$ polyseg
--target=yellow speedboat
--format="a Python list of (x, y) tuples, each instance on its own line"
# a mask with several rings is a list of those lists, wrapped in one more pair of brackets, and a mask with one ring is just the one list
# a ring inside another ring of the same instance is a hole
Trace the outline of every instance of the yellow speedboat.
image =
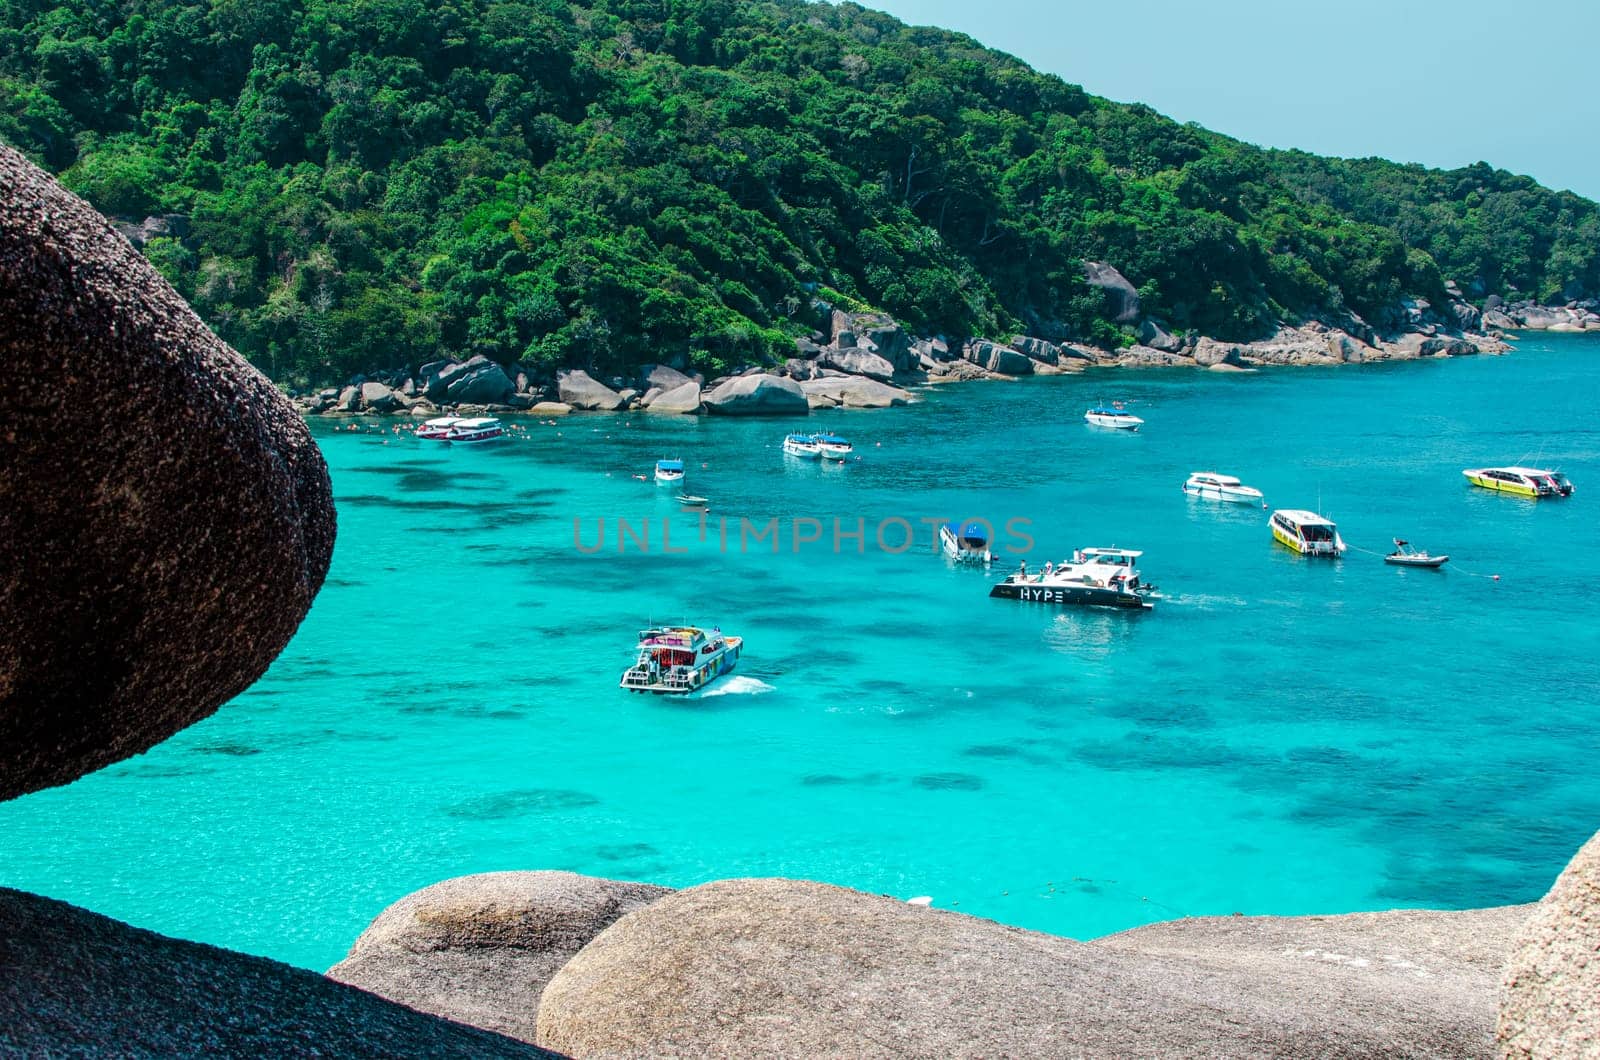
[(1496, 491), (1534, 498), (1571, 495), (1574, 488), (1565, 475), (1557, 471), (1516, 466), (1491, 468), (1467, 469), (1461, 473), (1474, 485)]

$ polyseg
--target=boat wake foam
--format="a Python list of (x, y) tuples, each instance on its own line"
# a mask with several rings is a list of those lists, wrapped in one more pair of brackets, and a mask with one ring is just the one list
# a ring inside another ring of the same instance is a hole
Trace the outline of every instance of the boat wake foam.
[(733, 676), (700, 693), (701, 698), (726, 695), (755, 695), (776, 691), (776, 687), (751, 676)]

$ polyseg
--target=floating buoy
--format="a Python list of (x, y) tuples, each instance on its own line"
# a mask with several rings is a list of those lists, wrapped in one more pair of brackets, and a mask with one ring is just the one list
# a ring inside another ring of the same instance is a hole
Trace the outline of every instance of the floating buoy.
[(1492, 580), (1496, 581), (1496, 582), (1500, 580), (1500, 575), (1494, 574), (1492, 576)]

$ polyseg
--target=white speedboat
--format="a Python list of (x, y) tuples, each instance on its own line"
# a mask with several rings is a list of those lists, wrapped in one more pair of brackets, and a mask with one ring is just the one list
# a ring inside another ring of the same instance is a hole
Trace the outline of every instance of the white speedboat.
[(448, 440), (450, 433), (457, 423), (461, 422), (462, 417), (449, 416), (427, 420), (417, 428), (415, 434), (419, 439), (440, 440)]
[(684, 462), (680, 459), (661, 459), (656, 462), (654, 474), (655, 480), (658, 484), (674, 485), (682, 483), (685, 477), (685, 471)]
[(1242, 484), (1238, 478), (1214, 472), (1193, 472), (1183, 485), (1185, 494), (1203, 499), (1254, 505), (1263, 503), (1262, 491)]
[(1084, 419), (1090, 425), (1122, 430), (1137, 431), (1145, 423), (1142, 419), (1127, 411), (1119, 401), (1109, 405), (1096, 406), (1086, 411)]
[(1471, 483), (1482, 488), (1528, 497), (1540, 498), (1557, 496), (1566, 497), (1572, 494), (1574, 487), (1564, 474), (1553, 470), (1539, 469), (1517, 466), (1491, 468), (1468, 469), (1461, 472)]
[(1301, 554), (1337, 558), (1345, 552), (1347, 546), (1340, 536), (1335, 523), (1318, 514), (1304, 510), (1279, 510), (1273, 512), (1268, 523), (1275, 541)]
[(1394, 538), (1395, 551), (1385, 555), (1384, 560), (1386, 564), (1398, 566), (1439, 569), (1449, 560), (1449, 555), (1432, 555), (1425, 550), (1416, 550), (1406, 540)]
[(502, 422), (492, 417), (463, 418), (459, 417), (442, 417), (426, 421), (416, 432), (418, 438), (458, 443), (474, 443), (490, 441), (501, 437), (504, 432)]
[(1020, 570), (992, 587), (990, 597), (1065, 606), (1099, 606), (1133, 610), (1149, 610), (1156, 587), (1142, 582), (1136, 564), (1142, 551), (1114, 548), (1087, 548), (1075, 552), (1071, 560), (1056, 566), (1048, 563), (1042, 572), (1029, 573), (1024, 562)]
[(820, 457), (822, 450), (815, 436), (805, 434), (791, 433), (785, 437), (782, 447), (784, 453), (805, 459), (816, 459)]
[(705, 687), (719, 677), (732, 671), (742, 650), (742, 638), (723, 635), (719, 629), (706, 630), (698, 627), (681, 626), (644, 630), (639, 633), (636, 662), (621, 675), (620, 687), (631, 691), (665, 694), (687, 694)]
[(948, 522), (939, 526), (939, 537), (943, 553), (959, 562), (988, 564), (996, 558), (989, 548), (989, 530), (980, 522), (973, 521), (962, 524)]
[(825, 459), (840, 461), (847, 459), (853, 451), (853, 445), (843, 437), (829, 433), (823, 433), (814, 436), (820, 451), (820, 455)]

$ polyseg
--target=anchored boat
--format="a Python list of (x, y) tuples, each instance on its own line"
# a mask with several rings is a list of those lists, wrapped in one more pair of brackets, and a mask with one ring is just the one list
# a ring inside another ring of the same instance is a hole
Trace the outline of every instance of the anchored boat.
[(1573, 493), (1574, 487), (1565, 475), (1557, 471), (1516, 466), (1473, 469), (1463, 470), (1463, 474), (1473, 485), (1492, 490), (1527, 497), (1539, 498), (1559, 496), (1566, 497)]
[(990, 597), (1063, 606), (1099, 606), (1132, 610), (1150, 610), (1155, 587), (1141, 581), (1136, 563), (1143, 551), (1112, 548), (1087, 548), (1075, 552), (1071, 560), (1060, 565), (1047, 564), (1043, 571), (1030, 575), (1024, 563), (1020, 570), (992, 587)]
[(718, 627), (708, 631), (699, 627), (679, 626), (643, 630), (639, 633), (637, 661), (622, 674), (619, 687), (632, 691), (665, 694), (686, 694), (702, 689), (719, 677), (732, 671), (742, 650), (742, 638), (723, 635)]
[(489, 441), (501, 437), (504, 431), (500, 420), (492, 417), (463, 418), (459, 417), (441, 417), (425, 421), (416, 431), (416, 436), (421, 439), (444, 441), (455, 443), (469, 443)]
[(988, 547), (989, 542), (988, 529), (980, 522), (973, 521), (963, 525), (952, 522), (942, 524), (938, 530), (942, 551), (959, 562), (988, 564), (995, 559), (995, 555)]
[(783, 453), (805, 459), (816, 459), (820, 457), (822, 450), (815, 436), (806, 434), (792, 433), (787, 435), (782, 445)]
[(1301, 554), (1337, 558), (1346, 551), (1346, 544), (1340, 536), (1335, 523), (1318, 514), (1304, 510), (1280, 510), (1272, 513), (1269, 523), (1275, 541)]
[(1417, 550), (1411, 547), (1406, 540), (1394, 538), (1395, 551), (1384, 556), (1384, 563), (1399, 566), (1438, 569), (1449, 560), (1449, 555), (1431, 555), (1425, 550)]
[(1127, 411), (1121, 402), (1115, 402), (1108, 406), (1104, 405), (1096, 406), (1086, 411), (1084, 419), (1090, 425), (1122, 430), (1136, 431), (1145, 423), (1142, 419)]
[(846, 438), (830, 433), (823, 433), (813, 437), (819, 448), (821, 457), (825, 459), (840, 461), (847, 459), (853, 451), (853, 446)]
[(680, 484), (684, 480), (685, 474), (684, 462), (680, 459), (661, 459), (656, 462), (654, 476), (657, 484)]
[(1213, 472), (1193, 472), (1183, 485), (1185, 494), (1203, 499), (1254, 505), (1262, 503), (1263, 495), (1260, 490), (1243, 485), (1237, 477)]

